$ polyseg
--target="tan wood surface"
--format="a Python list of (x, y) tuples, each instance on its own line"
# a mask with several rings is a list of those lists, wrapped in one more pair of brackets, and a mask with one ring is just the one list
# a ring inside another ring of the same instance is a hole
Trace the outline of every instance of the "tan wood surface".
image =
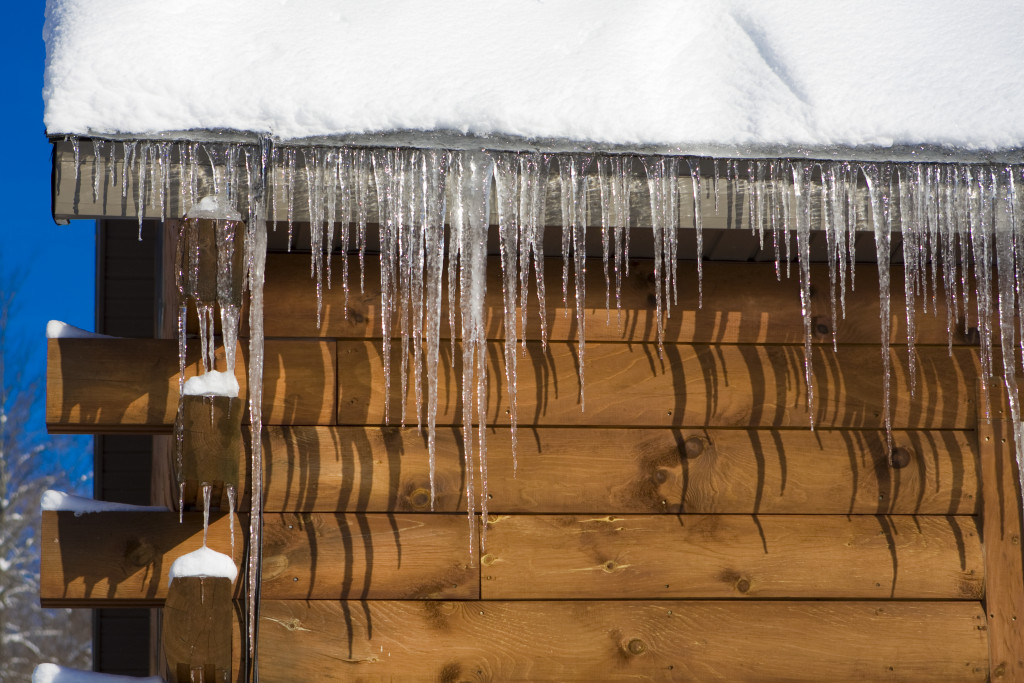
[[(147, 339), (61, 339), (48, 341), (47, 392), (47, 425), (51, 433), (116, 433), (121, 432), (168, 433), (174, 423), (178, 397), (178, 361), (176, 341)], [(263, 424), (333, 424), (335, 411), (335, 349), (332, 341), (267, 340), (265, 346)], [(235, 370), (240, 386), (240, 396), (246, 396), (245, 364), (248, 352), (240, 347)], [(186, 368), (186, 377), (198, 374), (198, 343), (194, 341), (189, 344), (189, 358), (196, 358)], [(223, 349), (218, 349), (218, 369), (222, 369)]]
[(229, 680), (233, 666), (232, 646), (235, 624), (232, 583), (229, 578), (197, 577), (180, 577), (171, 582), (162, 612), (162, 627), (161, 631), (163, 652), (167, 664), (168, 680), (174, 683), (191, 683), (197, 669), (203, 682)]
[(201, 510), (204, 506), (203, 484), (211, 484), (211, 509), (228, 510), (229, 502), (228, 486), (233, 487), (236, 493), (244, 490), (246, 482), (244, 477), (240, 477), (241, 466), (245, 461), (241, 421), (245, 406), (243, 399), (218, 396), (184, 396), (182, 415), (183, 422), (182, 443), (182, 479), (185, 484), (183, 500), (186, 506)]
[(982, 529), (987, 577), (984, 607), (988, 617), (988, 630), (992, 680), (1015, 681), (1024, 679), (1024, 564), (1021, 539), (1022, 531), (1018, 467), (1015, 462), (1012, 423), (1007, 412), (1001, 410), (994, 413), (991, 423), (980, 418), (977, 432), (983, 487)]
[[(574, 343), (558, 342), (543, 350), (540, 343), (530, 343), (518, 362), (519, 425), (773, 427), (809, 427), (802, 346), (718, 346), (665, 344), (663, 359), (652, 344), (588, 343), (585, 356), (586, 410), (580, 410), (577, 349)], [(945, 347), (922, 347), (918, 355), (919, 380), (917, 398), (910, 400), (905, 363), (894, 364), (892, 401), (894, 428), (964, 429), (974, 424), (977, 360), (973, 348), (955, 348), (951, 359)], [(882, 361), (876, 346), (843, 346), (836, 354), (829, 348), (814, 349), (815, 414), (817, 427), (882, 427)], [(382, 424), (384, 420), (384, 374), (380, 342), (338, 341), (338, 425)], [(501, 343), (489, 343), (489, 423), (508, 424), (508, 401)], [(461, 405), (448, 345), (441, 345), (442, 362), (437, 423), (454, 425), (460, 421)], [(400, 344), (392, 348), (391, 421), (400, 421)], [(407, 406), (416, 406), (413, 383), (410, 379)], [(456, 346), (457, 370), (461, 376), (461, 347)], [(414, 409), (408, 409), (406, 421), (416, 424)]]
[[(976, 448), (972, 431), (898, 431), (893, 436), (901, 467), (890, 468), (884, 432), (853, 430), (754, 430), (551, 428), (521, 429), (518, 440), (518, 469), (513, 469), (512, 444), (507, 427), (488, 433), (490, 510), (497, 513), (658, 513), (975, 514), (979, 503)], [(412, 427), (265, 427), (264, 443), (266, 511), (430, 511), (429, 460), (425, 436)], [(435, 511), (465, 510), (461, 430), (445, 426), (437, 431)]]
[(295, 680), (510, 681), (696, 680), (751, 681), (985, 681), (988, 673), (984, 616), (977, 602), (860, 602), (669, 601), (405, 602), (264, 601), (260, 633), (261, 680), (277, 682)]
[[(678, 263), (679, 302), (673, 306), (665, 330), (665, 341), (707, 343), (803, 343), (798, 271), (777, 281), (774, 263), (710, 262), (703, 264), (703, 306), (698, 306), (698, 276), (696, 262), (685, 261)], [(378, 338), (383, 334), (380, 317), (380, 265), (377, 256), (365, 260), (365, 290), (360, 292), (357, 256), (349, 256), (350, 279), (347, 299), (341, 276), (342, 255), (334, 255), (335, 280), (332, 288), (324, 290), (322, 324), (317, 329), (315, 283), (310, 277), (308, 254), (269, 254), (267, 259), (265, 326), (267, 336)], [(606, 309), (607, 290), (601, 258), (587, 261), (586, 338), (593, 341), (656, 341), (655, 284), (652, 259), (633, 259), (621, 290), (621, 316), (616, 310), (613, 271), (610, 310)], [(858, 264), (855, 292), (847, 292), (845, 318), (838, 314), (833, 324), (827, 264), (812, 265), (814, 343), (831, 344), (833, 326), (839, 343), (880, 344), (877, 265)], [(546, 320), (549, 340), (575, 340), (578, 333), (573, 298), (567, 311), (562, 298), (562, 258), (546, 258), (545, 262)], [(486, 330), (489, 338), (504, 338), (504, 304), (500, 260), (496, 255), (487, 262)], [(903, 268), (895, 267), (891, 275), (891, 341), (895, 344), (907, 344)], [(946, 344), (948, 335), (945, 307), (940, 297), (938, 314), (931, 309), (917, 316), (917, 344)], [(541, 329), (535, 276), (531, 270), (526, 339), (540, 340)], [(451, 337), (446, 285), (440, 335)], [(954, 344), (966, 343), (963, 333), (954, 331)]]
[(491, 516), (481, 563), (482, 595), (485, 599), (715, 598), (980, 599), (984, 592), (984, 567), (977, 525), (972, 517), (758, 515), (600, 516)]
[[(469, 528), (465, 515), (387, 515), (265, 514), (262, 595), (267, 599), (431, 599), (440, 598), (469, 599), (479, 597), (478, 568), (470, 567)], [(167, 595), (168, 570), (176, 558), (199, 548), (202, 542), (201, 513), (186, 513), (186, 523), (179, 526), (176, 513), (141, 513), (131, 512), (76, 517), (71, 513), (44, 513), (41, 600), (46, 606), (159, 606)], [(228, 517), (213, 514), (209, 545), (216, 550), (231, 553)], [(240, 561), (248, 527), (246, 515), (235, 526), (235, 558)], [(236, 598), (244, 587), (236, 585)]]

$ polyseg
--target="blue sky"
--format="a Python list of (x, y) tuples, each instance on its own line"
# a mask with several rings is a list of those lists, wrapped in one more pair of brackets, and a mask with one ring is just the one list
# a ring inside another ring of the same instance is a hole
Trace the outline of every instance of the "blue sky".
[[(56, 227), (50, 213), (50, 145), (46, 137), (43, 122), (42, 84), (45, 55), (42, 33), (45, 0), (20, 0), (7, 6), (3, 28), (4, 100), (0, 110), (4, 138), (0, 177), (7, 206), (0, 219), (0, 276), (6, 284), (12, 280), (18, 285), (17, 308), (6, 332), (10, 341), (28, 349), (30, 371), (43, 373), (45, 369), (45, 325), (49, 319), (58, 319), (90, 330), (94, 329), (95, 263), (95, 227), (92, 221), (74, 221), (69, 225)], [(32, 429), (43, 429), (43, 416), (40, 412), (34, 419)], [(89, 440), (76, 439), (77, 447), (89, 447)]]

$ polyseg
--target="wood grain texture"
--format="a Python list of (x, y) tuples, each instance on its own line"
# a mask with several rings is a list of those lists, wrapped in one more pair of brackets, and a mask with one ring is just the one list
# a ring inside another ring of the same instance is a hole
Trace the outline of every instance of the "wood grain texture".
[[(665, 344), (663, 359), (652, 344), (588, 343), (585, 356), (586, 410), (580, 403), (576, 344), (561, 342), (549, 344), (545, 352), (539, 343), (528, 343), (526, 355), (518, 359), (518, 411), (520, 426), (540, 425), (697, 427), (808, 427), (803, 347), (757, 345), (721, 346)], [(975, 413), (974, 383), (977, 376), (977, 357), (972, 348), (954, 348), (952, 358), (944, 347), (919, 347), (917, 398), (910, 400), (906, 367), (893, 349), (893, 424), (895, 428), (963, 429), (972, 426)], [(866, 346), (843, 346), (836, 354), (830, 347), (814, 349), (815, 424), (819, 427), (882, 428), (882, 363), (878, 349)], [(338, 341), (338, 425), (379, 425), (384, 423), (384, 374), (380, 342)], [(462, 407), (455, 377), (461, 375), (461, 350), (455, 347), (459, 361), (453, 374), (450, 346), (442, 344), (437, 424), (458, 424)], [(488, 345), (489, 389), (487, 423), (509, 424), (502, 345), (494, 341)], [(391, 420), (398, 423), (401, 414), (399, 368), (400, 348), (392, 348)], [(406, 405), (417, 405), (410, 380)], [(415, 423), (415, 414), (408, 413), (405, 421)]]
[(478, 570), (470, 565), (469, 526), (465, 515), (286, 514), (264, 515), (264, 535), (262, 595), (269, 599), (474, 599), (479, 597)]
[[(521, 429), (518, 440), (518, 469), (513, 468), (512, 443), (506, 427), (488, 433), (490, 511), (497, 513), (636, 513), (975, 514), (979, 503), (976, 448), (972, 431), (897, 431), (893, 443), (906, 458), (898, 468), (890, 468), (884, 432), (853, 430), (753, 430), (556, 428)], [(430, 510), (429, 459), (425, 436), (412, 427), (267, 427), (264, 434), (266, 511), (309, 511), (422, 512)], [(465, 510), (462, 436), (459, 428), (447, 427), (437, 429), (435, 511)]]
[[(469, 566), (469, 528), (465, 515), (382, 515), (268, 514), (264, 516), (264, 549), (262, 594), (265, 599), (433, 599), (440, 598), (469, 599), (479, 597), (478, 569)], [(179, 525), (175, 513), (106, 513), (76, 517), (71, 513), (44, 513), (41, 600), (46, 606), (160, 606), (167, 594), (168, 571), (175, 558), (201, 547), (202, 521), (200, 513), (185, 513), (185, 524)], [(230, 530), (226, 516), (212, 515), (209, 546), (230, 554)], [(235, 559), (240, 562), (248, 523), (245, 515), (235, 527)], [(240, 597), (243, 586), (236, 584), (234, 597)]]
[[(177, 341), (171, 340), (137, 339), (59, 339), (48, 341), (47, 392), (47, 425), (51, 433), (169, 433), (177, 413), (178, 371)], [(336, 382), (334, 341), (267, 340), (265, 345), (263, 419), (265, 424), (333, 424), (336, 407), (334, 398)], [(240, 397), (247, 393), (245, 370), (248, 352), (240, 347), (235, 372), (240, 384)], [(190, 343), (186, 377), (198, 374), (198, 343)], [(218, 349), (217, 369), (223, 369), (223, 349)]]
[(219, 396), (184, 396), (182, 410), (182, 480), (185, 485), (183, 499), (185, 506), (202, 510), (204, 506), (202, 486), (207, 483), (212, 486), (211, 509), (229, 510), (228, 486), (233, 487), (236, 492), (244, 489), (245, 477), (239, 477), (245, 463), (241, 420), (246, 406), (242, 399)]
[[(201, 547), (203, 540), (202, 513), (184, 513), (184, 523), (179, 524), (177, 514), (172, 512), (106, 512), (77, 516), (70, 512), (44, 512), (42, 516), (40, 602), (46, 607), (159, 606), (166, 596), (170, 568), (175, 559)], [(230, 524), (228, 515), (211, 514), (207, 545), (214, 550), (233, 556), (240, 566), (243, 553), (244, 535), (237, 519), (235, 523), (235, 544), (232, 550)]]
[(172, 683), (192, 683), (195, 670), (200, 670), (200, 681), (229, 681), (233, 664), (232, 643), (235, 626), (232, 583), (229, 578), (199, 577), (180, 577), (171, 582), (162, 612), (162, 646), (167, 668), (167, 678)]
[[(703, 264), (703, 303), (698, 305), (698, 264), (683, 260), (678, 265), (679, 299), (665, 325), (665, 341), (691, 343), (803, 343), (803, 332), (798, 277), (777, 279), (774, 263), (707, 262)], [(308, 254), (269, 254), (266, 269), (265, 329), (268, 336), (381, 338), (379, 262), (376, 258), (365, 260), (365, 290), (359, 290), (357, 256), (349, 255), (350, 285), (347, 296), (341, 274), (343, 255), (334, 255), (335, 286), (324, 289), (321, 325), (317, 328), (315, 281), (310, 279)], [(652, 259), (633, 259), (621, 290), (621, 313), (616, 310), (613, 272), (609, 311), (606, 307), (607, 290), (602, 259), (587, 259), (585, 337), (592, 341), (656, 341), (655, 282)], [(814, 343), (831, 345), (833, 328), (839, 343), (879, 344), (880, 334), (877, 265), (858, 264), (855, 292), (847, 292), (845, 315), (832, 313), (829, 291), (829, 272), (826, 264), (812, 265)], [(561, 298), (561, 258), (546, 258), (544, 263), (547, 300), (546, 326), (549, 340), (576, 340), (577, 326), (574, 304), (567, 310)], [(489, 339), (505, 338), (503, 318), (504, 303), (500, 260), (496, 255), (488, 260), (485, 328)], [(907, 343), (903, 268), (896, 267), (891, 270), (891, 343)], [(945, 305), (940, 299), (937, 310), (916, 316), (918, 344), (946, 344), (948, 337)], [(526, 338), (539, 341), (542, 332), (534, 276), (531, 272)], [(447, 290), (444, 285), (441, 336), (450, 337)], [(954, 320), (954, 345), (967, 343)]]
[(486, 599), (733, 598), (948, 599), (980, 599), (984, 592), (984, 567), (977, 525), (971, 517), (776, 515), (634, 515), (594, 517), (512, 515), (490, 517), (481, 564), (482, 596)]
[(983, 497), (982, 526), (987, 577), (984, 607), (988, 616), (988, 628), (992, 681), (1016, 681), (1024, 678), (1024, 559), (1022, 555), (1022, 531), (1019, 476), (1014, 454), (1012, 422), (1007, 410), (996, 410), (990, 423), (979, 417), (978, 435)]
[(984, 616), (977, 602), (857, 602), (665, 601), (453, 602), (404, 602), (264, 601), (261, 614), (260, 643), (261, 679), (269, 682), (375, 680), (432, 681), (609, 681), (617, 680), (832, 681), (889, 680), (914, 681), (985, 681), (988, 673)]

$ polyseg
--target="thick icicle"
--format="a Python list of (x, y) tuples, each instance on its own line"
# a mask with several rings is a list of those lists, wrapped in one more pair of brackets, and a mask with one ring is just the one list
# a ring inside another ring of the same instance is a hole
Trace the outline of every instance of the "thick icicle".
[(562, 235), (563, 261), (563, 297), (565, 297), (568, 278), (568, 262), (571, 249), (574, 275), (577, 333), (579, 400), (581, 411), (585, 409), (585, 289), (586, 251), (585, 236), (587, 221), (587, 180), (586, 173), (592, 158), (586, 155), (564, 155), (559, 157), (559, 176), (562, 201), (562, 213), (563, 231)]
[(671, 284), (674, 280), (674, 273), (676, 265), (673, 255), (672, 244), (678, 229), (678, 197), (677, 160), (671, 157), (650, 156), (642, 158), (648, 180), (654, 248), (654, 272), (656, 296), (656, 325), (659, 356), (663, 355), (664, 327), (667, 307), (671, 305)]
[(519, 222), (518, 210), (519, 206), (520, 168), (519, 160), (515, 154), (496, 154), (494, 160), (494, 169), (498, 210), (499, 232), (499, 244), (502, 267), (505, 336), (504, 345), (505, 372), (509, 400), (510, 434), (512, 444), (513, 472), (517, 472), (518, 465), (517, 452), (517, 427), (518, 421), (517, 396), (517, 311), (520, 261), (523, 248), (520, 243), (521, 226)]
[(891, 465), (892, 442), (892, 416), (891, 403), (892, 363), (890, 353), (891, 321), (890, 314), (890, 268), (891, 214), (890, 208), (891, 188), (891, 165), (862, 164), (860, 168), (865, 177), (869, 194), (876, 247), (876, 257), (878, 266), (881, 334), (881, 350), (883, 362), (883, 416), (886, 433), (887, 447)]
[(813, 165), (808, 162), (794, 162), (792, 167), (794, 192), (797, 206), (797, 243), (800, 277), (800, 295), (804, 332), (804, 364), (808, 411), (811, 430), (815, 428), (815, 402), (813, 368), (813, 340), (810, 274), (810, 248), (811, 184)]
[(267, 170), (273, 147), (269, 138), (263, 138), (258, 148), (250, 151), (251, 156), (246, 164), (251, 197), (245, 247), (247, 270), (247, 282), (250, 294), (248, 383), (251, 443), (251, 494), (246, 637), (248, 645), (249, 665), (253, 681), (258, 681), (258, 664), (257, 651), (259, 606), (261, 579), (263, 479), (262, 446), (262, 397), (264, 356), (263, 295), (267, 242), (264, 201), (267, 187)]
[(462, 359), (463, 367), (462, 390), (464, 446), (466, 457), (467, 506), (470, 524), (470, 554), (472, 559), (475, 539), (475, 502), (473, 498), (473, 422), (477, 421), (477, 456), (481, 485), (480, 496), (483, 534), (482, 543), (486, 544), (488, 483), (487, 478), (486, 424), (487, 412), (487, 360), (484, 299), (486, 291), (487, 236), (489, 225), (489, 201), (494, 163), (488, 155), (476, 151), (458, 155), (456, 166), (463, 204), (455, 211), (461, 224), (460, 235), (460, 305), (462, 324)]

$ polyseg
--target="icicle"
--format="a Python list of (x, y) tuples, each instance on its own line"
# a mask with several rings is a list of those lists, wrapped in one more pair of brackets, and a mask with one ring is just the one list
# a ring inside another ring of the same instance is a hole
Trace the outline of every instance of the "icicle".
[(827, 255), (829, 270), (829, 286), (831, 325), (832, 330), (833, 352), (838, 352), (837, 337), (837, 303), (836, 299), (837, 281), (843, 275), (843, 267), (842, 246), (846, 243), (838, 236), (837, 195), (835, 164), (821, 164), (822, 193), (822, 220), (825, 230)]
[(203, 499), (203, 548), (207, 547), (211, 499), (212, 485), (204, 481), (201, 486)]
[[(357, 244), (360, 272), (360, 292), (365, 291), (365, 270), (366, 234), (368, 219), (369, 181), (372, 171), (370, 154), (367, 150), (361, 149), (355, 153), (353, 172), (355, 179), (355, 192), (357, 231)], [(378, 214), (381, 209), (378, 205)]]
[(245, 245), (247, 280), (250, 296), (248, 383), (251, 443), (251, 480), (252, 490), (250, 514), (250, 524), (247, 611), (247, 637), (250, 669), (254, 682), (258, 677), (257, 649), (259, 600), (261, 579), (263, 479), (262, 456), (262, 399), (264, 352), (263, 311), (263, 291), (267, 244), (266, 225), (264, 216), (268, 164), (273, 152), (272, 142), (265, 136), (257, 150), (251, 152), (254, 157), (248, 165), (250, 187), (254, 188), (254, 201), (250, 202)]
[(540, 154), (524, 154), (519, 156), (520, 166), (520, 180), (518, 218), (521, 230), (520, 241), (520, 295), (521, 321), (523, 332), (523, 349), (525, 353), (529, 284), (529, 266), (532, 259), (535, 272), (542, 347), (547, 348), (547, 318), (545, 294), (543, 241), (545, 229), (545, 216), (546, 182), (548, 159)]
[(99, 195), (101, 175), (100, 169), (102, 152), (101, 153), (102, 141), (94, 138), (92, 141), (93, 158), (92, 179), (92, 192), (93, 202), (96, 203), (99, 201)]
[(397, 252), (398, 246), (395, 203), (393, 181), (395, 174), (393, 168), (397, 158), (395, 151), (380, 151), (374, 153), (372, 158), (377, 190), (377, 203), (379, 215), (380, 239), (382, 350), (382, 355), (384, 374), (384, 422), (390, 424), (391, 349), (392, 337), (392, 322), (395, 314), (397, 285)]
[(444, 270), (445, 238), (445, 180), (448, 169), (447, 153), (431, 150), (423, 153), (424, 170), (423, 177), (423, 228), (426, 275), (424, 293), (424, 310), (425, 314), (424, 333), (426, 345), (425, 357), (427, 369), (428, 402), (427, 412), (429, 472), (431, 492), (431, 509), (434, 509), (435, 494), (436, 446), (436, 419), (439, 391), (438, 377), (442, 294), (442, 282)]
[[(703, 280), (702, 262), (703, 254), (701, 192), (701, 182), (699, 160), (688, 156), (687, 161), (690, 169), (693, 197), (694, 225), (696, 234), (698, 283), (698, 308), (702, 308)], [(674, 246), (668, 268), (673, 285), (673, 304), (677, 295), (675, 285), (676, 260)]]
[(559, 175), (562, 203), (562, 214), (563, 230), (562, 237), (563, 259), (563, 301), (567, 293), (568, 265), (570, 242), (574, 272), (577, 332), (579, 400), (582, 412), (585, 408), (585, 285), (586, 251), (585, 235), (587, 222), (587, 204), (586, 193), (587, 185), (586, 172), (591, 162), (591, 157), (586, 155), (564, 155), (559, 158)]
[(294, 215), (295, 183), (297, 172), (297, 150), (293, 148), (286, 148), (284, 152), (286, 167), (286, 192), (287, 214), (287, 238), (288, 240), (287, 249), (290, 253), (293, 244), (294, 222)]
[(719, 212), (720, 202), (719, 199), (719, 190), (720, 178), (719, 161), (716, 159), (712, 159), (714, 190), (714, 203), (716, 216)]
[(518, 270), (521, 252), (520, 237), (521, 228), (518, 218), (520, 175), (519, 160), (515, 154), (497, 154), (494, 160), (494, 169), (498, 207), (499, 241), (502, 270), (505, 339), (504, 344), (505, 371), (509, 402), (509, 409), (513, 464), (513, 473), (517, 473), (517, 426), (518, 422), (517, 399), (517, 329), (516, 308), (518, 297), (519, 274)]
[(871, 208), (872, 221), (874, 228), (879, 281), (880, 318), (881, 328), (881, 350), (883, 362), (883, 416), (886, 433), (887, 451), (890, 455), (890, 466), (892, 449), (892, 420), (891, 399), (892, 365), (890, 354), (891, 321), (890, 316), (890, 241), (891, 225), (890, 202), (891, 169), (890, 165), (863, 164), (859, 166), (866, 179)]
[(800, 277), (800, 295), (804, 332), (804, 365), (810, 428), (815, 429), (815, 400), (813, 374), (813, 337), (810, 283), (810, 246), (811, 185), (813, 166), (810, 162), (794, 162), (792, 166), (794, 192), (797, 206), (797, 243)]
[(670, 243), (678, 228), (678, 206), (677, 159), (671, 157), (649, 156), (642, 159), (648, 181), (651, 210), (652, 230), (654, 245), (654, 272), (656, 296), (656, 325), (659, 356), (663, 354), (665, 310), (671, 303), (671, 286), (674, 276), (670, 274), (676, 265), (672, 258), (672, 248)]
[(237, 505), (236, 496), (236, 487), (232, 484), (226, 484), (227, 491), (229, 523), (230, 532), (231, 552), (232, 557), (234, 557), (235, 551), (235, 514)]
[(473, 487), (473, 429), (474, 415), (478, 421), (477, 434), (477, 458), (481, 480), (482, 544), (486, 544), (488, 482), (487, 477), (486, 427), (487, 411), (487, 359), (484, 300), (486, 292), (487, 235), (489, 224), (489, 199), (493, 168), (493, 162), (486, 154), (473, 152), (460, 155), (457, 159), (463, 204), (457, 212), (462, 223), (460, 233), (460, 303), (462, 322), (463, 379), (462, 384), (463, 426), (466, 467), (467, 504), (470, 522), (470, 553), (472, 559), (475, 534)]
[(74, 187), (77, 188), (80, 180), (80, 139), (76, 136), (71, 136), (70, 139), (73, 149), (74, 163)]
[(912, 400), (916, 395), (916, 355), (915, 351), (916, 329), (916, 284), (920, 274), (919, 249), (919, 242), (923, 231), (920, 222), (920, 206), (915, 206), (917, 180), (913, 181), (906, 175), (911, 171), (906, 167), (897, 167), (896, 171), (900, 202), (899, 207), (900, 211), (902, 235), (902, 250), (904, 265), (904, 286), (907, 332), (908, 373), (910, 384), (910, 396)]

